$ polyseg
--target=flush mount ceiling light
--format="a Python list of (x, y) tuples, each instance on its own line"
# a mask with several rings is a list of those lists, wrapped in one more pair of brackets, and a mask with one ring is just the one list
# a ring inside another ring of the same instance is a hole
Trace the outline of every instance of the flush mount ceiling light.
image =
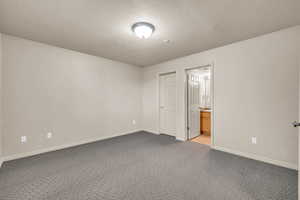
[(134, 24), (133, 24), (131, 28), (132, 28), (132, 30), (135, 34), (136, 36), (140, 38), (145, 39), (149, 38), (153, 33), (155, 30), (154, 24), (153, 26), (152, 24), (145, 22), (138, 22)]

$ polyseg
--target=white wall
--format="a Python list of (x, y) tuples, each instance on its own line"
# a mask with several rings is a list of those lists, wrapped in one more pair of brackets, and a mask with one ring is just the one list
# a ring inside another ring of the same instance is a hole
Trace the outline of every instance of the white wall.
[[(3, 88), (4, 120), (4, 156), (10, 156), (21, 153), (25, 155), (29, 152), (35, 152), (54, 147), (61, 146), (114, 136), (132, 132), (141, 129), (140, 123), (141, 107), (141, 68), (105, 59), (43, 44), (5, 35), (3, 35)], [(21, 144), (19, 138), (25, 134), (28, 138), (28, 143)], [(46, 132), (53, 132), (53, 139), (46, 139)], [(133, 118), (137, 121), (137, 125), (132, 125)]]
[[(298, 119), (298, 60), (297, 41), (300, 31), (298, 26), (241, 42), (174, 60), (153, 66), (144, 68), (143, 77), (144, 81), (143, 90), (143, 128), (154, 133), (158, 133), (158, 89), (157, 74), (173, 71), (177, 71), (177, 138), (184, 140), (186, 135), (185, 122), (185, 83), (185, 69), (214, 63), (215, 95), (215, 133), (214, 144), (216, 148), (261, 160), (293, 168), (297, 168), (298, 147), (298, 135), (297, 130), (291, 126), (291, 122)], [(250, 143), (251, 136), (256, 136), (258, 144), (254, 145)]]

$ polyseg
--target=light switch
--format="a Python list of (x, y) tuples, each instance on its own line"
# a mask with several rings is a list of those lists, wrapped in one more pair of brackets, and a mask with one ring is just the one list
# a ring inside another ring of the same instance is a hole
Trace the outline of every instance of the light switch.
[(251, 138), (252, 144), (257, 144), (257, 138), (256, 137), (253, 137)]
[(27, 137), (25, 136), (21, 136), (21, 142), (23, 143), (27, 142)]
[(48, 139), (52, 138), (52, 133), (50, 132), (47, 133), (47, 137)]

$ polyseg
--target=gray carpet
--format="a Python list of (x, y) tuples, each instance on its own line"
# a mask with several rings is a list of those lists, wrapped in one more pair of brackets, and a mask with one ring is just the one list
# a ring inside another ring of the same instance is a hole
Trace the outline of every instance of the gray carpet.
[(0, 200), (7, 200), (101, 200), (221, 200), (297, 200), (297, 175), (296, 171), (283, 168), (209, 149), (207, 146), (191, 142), (177, 142), (171, 137), (162, 135), (158, 136), (148, 133), (140, 132), (107, 140), (49, 153), (13, 161), (5, 162), (0, 170)]

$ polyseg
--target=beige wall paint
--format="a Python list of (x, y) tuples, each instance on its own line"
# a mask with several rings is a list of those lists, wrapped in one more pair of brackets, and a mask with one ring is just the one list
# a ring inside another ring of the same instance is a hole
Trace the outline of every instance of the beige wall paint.
[(2, 141), (3, 137), (2, 115), (3, 114), (2, 111), (2, 35), (0, 32), (0, 167), (1, 165), (2, 159), (3, 145)]
[[(299, 136), (300, 132), (300, 128), (298, 128), (298, 166), (300, 166), (300, 138)], [(298, 37), (298, 61), (299, 77), (300, 77), (300, 37)], [(298, 200), (300, 197), (300, 183), (299, 185), (300, 181), (300, 177), (298, 172)], [(299, 78), (298, 82), (299, 88), (298, 87), (299, 91), (299, 100), (298, 102), (300, 106), (300, 78)], [(300, 107), (298, 109), (298, 123), (300, 119)], [(299, 14), (299, 18), (300, 20), (300, 16)]]
[[(298, 150), (298, 137), (297, 130), (291, 126), (291, 122), (298, 119), (298, 63), (297, 39), (300, 33), (299, 26), (252, 39), (204, 52), (173, 60), (160, 64), (144, 68), (143, 79), (143, 129), (153, 132), (158, 133), (158, 97), (157, 74), (176, 70), (177, 74), (177, 139), (185, 139), (185, 98), (184, 94), (185, 88), (185, 69), (214, 63), (215, 95), (215, 131), (214, 146), (258, 158), (263, 158), (277, 162), (293, 168), (297, 168)], [(252, 135), (257, 137), (257, 145), (250, 144)]]
[[(215, 134), (215, 145), (220, 147), (263, 157), (288, 163), (292, 166), (297, 166), (297, 130), (291, 127), (289, 123), (298, 118), (298, 69), (297, 60), (299, 56), (297, 49), (297, 41), (300, 31), (299, 26), (260, 37), (185, 57), (142, 69), (137, 67), (109, 60), (13, 37), (3, 34), (3, 72), (2, 76), (3, 88), (4, 121), (3, 148), (5, 157), (20, 153), (24, 154), (57, 146), (61, 146), (99, 138), (103, 138), (142, 129), (158, 133), (158, 90), (157, 74), (172, 71), (177, 71), (177, 139), (185, 139), (184, 69), (214, 63), (215, 75)], [(258, 144), (254, 146), (250, 144), (250, 136), (257, 136)], [(28, 135), (28, 142), (24, 144), (19, 143), (22, 135)], [(51, 140), (46, 140), (46, 134), (49, 130), (54, 134)], [(132, 118), (137, 120), (137, 125), (133, 126), (131, 122)], [(143, 124), (140, 124), (141, 110), (143, 110), (142, 116)], [(141, 71), (143, 71), (143, 80), (141, 80)], [(143, 82), (143, 91), (139, 88)]]
[[(90, 140), (96, 138), (104, 138), (132, 132), (141, 129), (140, 123), (141, 107), (141, 68), (89, 55), (9, 36), (3, 34), (3, 88), (4, 120), (4, 156), (10, 156), (16, 154), (30, 152)], [(21, 144), (19, 138), (25, 134), (28, 138), (28, 143)], [(53, 132), (53, 139), (46, 139), (46, 132)], [(138, 124), (131, 124), (134, 118)]]

